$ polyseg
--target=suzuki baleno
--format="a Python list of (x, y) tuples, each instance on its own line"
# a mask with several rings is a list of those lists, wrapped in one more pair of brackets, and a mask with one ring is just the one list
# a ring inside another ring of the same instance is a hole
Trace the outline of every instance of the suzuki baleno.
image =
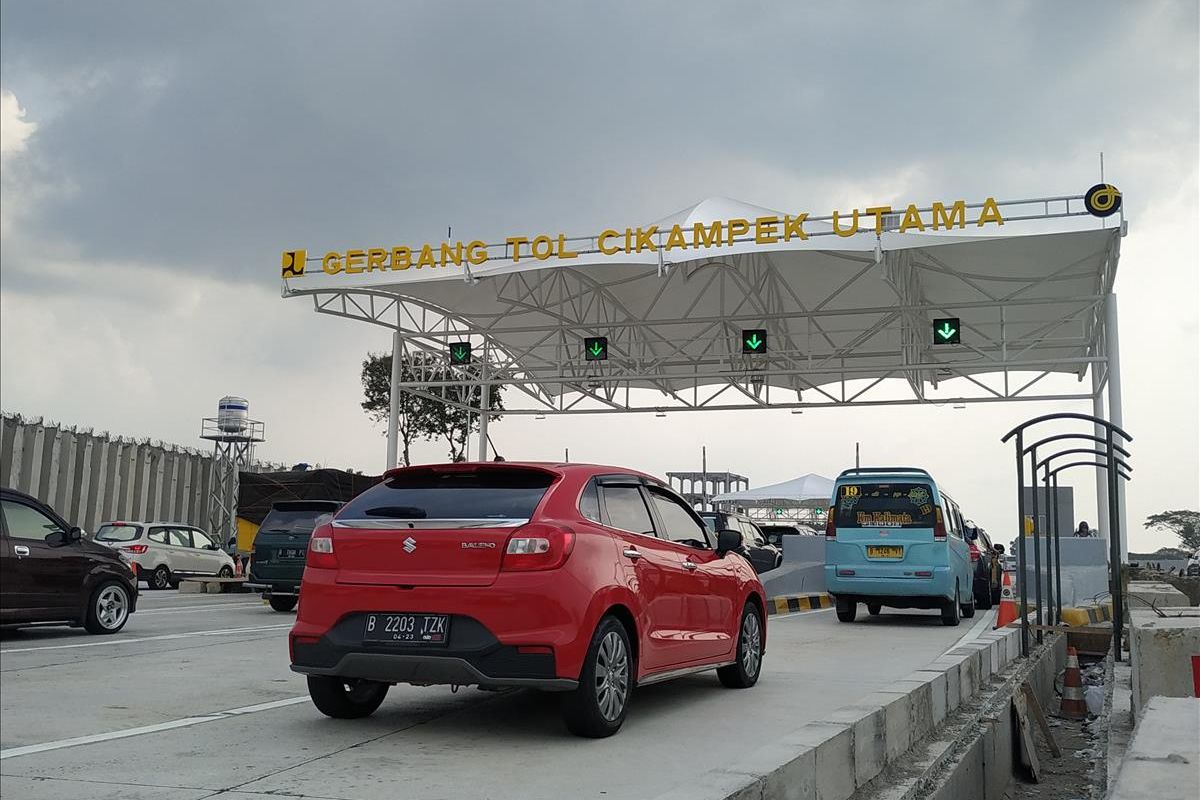
[(660, 481), (628, 470), (590, 465), (501, 462), (397, 468), (315, 530), (309, 544), (297, 618), (289, 638), (293, 670), (307, 675), (310, 696), (320, 712), (339, 718), (363, 717), (379, 708), (391, 684), (524, 687), (560, 693), (566, 726), (577, 735), (599, 737), (615, 733), (625, 718), (633, 688), (715, 668), (723, 685), (742, 689), (758, 682), (766, 640), (764, 590), (751, 565), (741, 553), (741, 534), (733, 531), (710, 533), (694, 511)]

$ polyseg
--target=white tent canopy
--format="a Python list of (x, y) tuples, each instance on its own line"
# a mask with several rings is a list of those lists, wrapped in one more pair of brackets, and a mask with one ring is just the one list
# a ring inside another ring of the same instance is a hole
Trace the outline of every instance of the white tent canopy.
[(718, 495), (712, 499), (715, 503), (729, 503), (742, 507), (799, 509), (800, 508), (825, 508), (830, 504), (834, 485), (834, 480), (817, 474), (810, 473), (778, 484)]
[[(419, 246), (357, 250), (306, 259), (306, 270), (284, 278), (284, 296), (309, 296), (318, 312), (366, 321), (395, 330), (397, 349), (445, 355), (451, 343), (470, 342), (473, 365), (486, 361), (486, 376), (472, 371), (446, 384), (481, 383), (508, 387), (507, 414), (586, 413), (914, 403), (1092, 398), (1107, 377), (1105, 304), (1112, 287), (1124, 225), (1104, 227), (1084, 209), (1081, 195), (997, 203), (1006, 225), (976, 226), (983, 204), (966, 205), (966, 227), (900, 233), (901, 214), (883, 218), (877, 234), (874, 216), (862, 216), (855, 235), (835, 235), (828, 217), (805, 222), (806, 238), (783, 239), (785, 212), (715, 197), (657, 222), (642, 251), (625, 252), (626, 229), (581, 237), (541, 237), (542, 259), (531, 244), (466, 244), (461, 264), (417, 265)], [(940, 347), (933, 339), (934, 319), (961, 319), (961, 344)], [(1074, 391), (1041, 379), (1056, 373), (1083, 378), (1092, 366), (1094, 385)], [(745, 354), (741, 340), (746, 330), (765, 330), (768, 342), (762, 353)], [(583, 349), (586, 337), (607, 337), (607, 360), (588, 360)], [(723, 222), (723, 241), (696, 244), (701, 227)], [(419, 374), (399, 386), (418, 393), (431, 382)], [(686, 232), (686, 244), (667, 247), (673, 229)], [(408, 252), (400, 267), (382, 266), (388, 258)]]

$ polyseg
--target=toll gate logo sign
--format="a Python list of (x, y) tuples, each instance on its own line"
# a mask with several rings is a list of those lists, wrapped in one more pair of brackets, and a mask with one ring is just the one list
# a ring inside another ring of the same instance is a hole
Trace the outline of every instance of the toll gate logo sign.
[(307, 257), (305, 250), (296, 250), (282, 252), (281, 274), (283, 278), (298, 277), (304, 274)]
[(1121, 193), (1112, 184), (1097, 184), (1089, 189), (1084, 196), (1084, 205), (1088, 212), (1094, 216), (1101, 218), (1108, 217), (1120, 210), (1122, 202)]

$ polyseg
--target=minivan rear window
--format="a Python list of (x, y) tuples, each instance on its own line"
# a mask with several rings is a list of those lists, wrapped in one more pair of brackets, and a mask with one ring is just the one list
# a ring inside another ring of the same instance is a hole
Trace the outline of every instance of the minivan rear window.
[(335, 512), (337, 506), (313, 504), (307, 507), (274, 508), (267, 514), (259, 528), (260, 533), (278, 533), (310, 535), (317, 526), (329, 521)]
[(338, 516), (339, 519), (396, 519), (419, 520), (456, 519), (529, 519), (555, 478), (553, 474), (531, 469), (503, 469), (490, 468), (475, 470), (439, 470), (425, 469), (404, 471), (367, 490), (349, 503)]
[(715, 533), (717, 532), (718, 517), (716, 513), (708, 512), (699, 512), (699, 515), (706, 526), (709, 530)]
[(835, 525), (840, 528), (933, 528), (935, 521), (933, 494), (929, 484), (909, 482), (843, 484), (838, 487), (835, 515)]
[(100, 527), (95, 535), (94, 539), (98, 541), (126, 542), (135, 540), (140, 537), (142, 530), (141, 526), (125, 524), (105, 524)]

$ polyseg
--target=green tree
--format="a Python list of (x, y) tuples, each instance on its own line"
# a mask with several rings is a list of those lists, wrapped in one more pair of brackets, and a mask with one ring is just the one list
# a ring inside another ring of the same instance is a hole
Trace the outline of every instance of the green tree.
[[(421, 394), (401, 391), (398, 421), (398, 430), (402, 463), (409, 466), (411, 445), (418, 440), (443, 440), (447, 444), (450, 461), (463, 460), (468, 436), (479, 429), (479, 413), (471, 413), (450, 403), (466, 404), (477, 409), (480, 405), (483, 391), (477, 382), (480, 374), (478, 365), (450, 366), (444, 359), (429, 353), (417, 352), (406, 354), (401, 365), (401, 382), (418, 384), (459, 381), (458, 385), (448, 386), (425, 385), (417, 387)], [(390, 408), (390, 390), (392, 359), (390, 354), (370, 354), (363, 363), (362, 380), (364, 391), (363, 409), (377, 422), (386, 423)], [(493, 386), (489, 394), (489, 408), (494, 412), (504, 410), (501, 387)], [(492, 413), (488, 420), (497, 420), (501, 415)]]
[(1162, 530), (1170, 532), (1178, 536), (1183, 546), (1190, 551), (1200, 550), (1200, 512), (1187, 510), (1176, 510), (1163, 512), (1149, 516), (1143, 526), (1149, 529)]

